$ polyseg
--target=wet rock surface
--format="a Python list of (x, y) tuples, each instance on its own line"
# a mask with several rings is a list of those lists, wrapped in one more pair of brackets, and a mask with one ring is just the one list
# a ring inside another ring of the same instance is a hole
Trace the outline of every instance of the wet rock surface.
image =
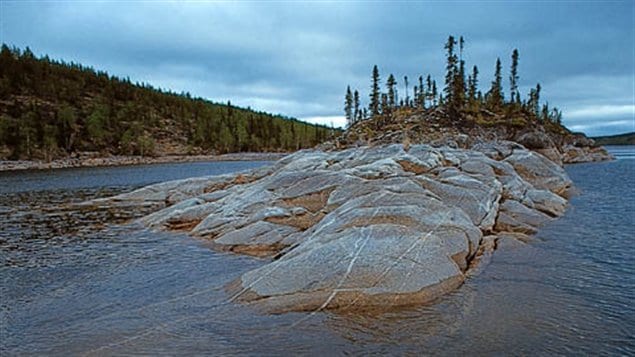
[(301, 151), (286, 157), (269, 167), (236, 174), (188, 179), (149, 186), (136, 191), (91, 203), (100, 205), (162, 203), (164, 208), (141, 219), (141, 223), (156, 229), (183, 230), (210, 242), (216, 249), (272, 259), (269, 263), (244, 274), (227, 289), (231, 298), (261, 308), (266, 312), (385, 309), (430, 301), (460, 286), (474, 264), (476, 256), (490, 250), (497, 235), (533, 234), (540, 225), (564, 213), (567, 201), (563, 198), (572, 184), (562, 167), (538, 153), (511, 142), (487, 142), (471, 150), (423, 145), (404, 146), (400, 144), (353, 148), (329, 152), (317, 150)]

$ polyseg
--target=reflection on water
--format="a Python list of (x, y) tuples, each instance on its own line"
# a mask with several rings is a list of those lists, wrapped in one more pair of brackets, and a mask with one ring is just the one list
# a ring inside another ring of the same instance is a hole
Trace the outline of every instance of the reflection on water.
[[(566, 216), (546, 226), (529, 244), (502, 242), (488, 267), (458, 290), (431, 305), (376, 315), (318, 313), (313, 315), (296, 313), (268, 316), (230, 302), (223, 287), (244, 272), (264, 264), (261, 260), (210, 251), (203, 242), (181, 234), (151, 232), (126, 222), (145, 213), (124, 209), (97, 211), (69, 210), (67, 203), (119, 193), (145, 184), (179, 176), (161, 176), (170, 172), (195, 172), (200, 175), (244, 169), (246, 163), (213, 163), (198, 171), (185, 164), (139, 168), (142, 174), (129, 167), (125, 173), (104, 169), (103, 176), (85, 168), (88, 177), (100, 178), (97, 183), (81, 179), (65, 188), (62, 179), (46, 179), (52, 186), (31, 177), (37, 173), (17, 173), (8, 178), (0, 176), (2, 195), (0, 202), (0, 244), (2, 284), (0, 352), (11, 354), (182, 354), (364, 354), (371, 353), (453, 355), (461, 353), (480, 354), (635, 354), (635, 260), (635, 215), (635, 160), (619, 160), (607, 163), (574, 165), (566, 167), (581, 193), (573, 198)], [(144, 178), (126, 183), (121, 174)], [(47, 173), (51, 176), (66, 174), (58, 171)], [(28, 189), (33, 184), (37, 192)]]

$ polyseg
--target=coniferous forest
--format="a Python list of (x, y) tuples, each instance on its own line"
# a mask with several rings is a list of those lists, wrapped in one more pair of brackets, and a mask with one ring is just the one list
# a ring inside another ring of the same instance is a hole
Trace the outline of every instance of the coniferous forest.
[(333, 129), (324, 126), (308, 124), (294, 119), (234, 106), (229, 102), (225, 104), (214, 103), (201, 98), (194, 98), (188, 93), (179, 94), (155, 88), (148, 84), (133, 83), (127, 78), (123, 79), (79, 64), (53, 60), (46, 56), (37, 58), (29, 48), (22, 50), (3, 45), (0, 54), (0, 159), (51, 159), (65, 157), (78, 152), (97, 152), (101, 154), (138, 155), (189, 154), (242, 152), (271, 152), (290, 151), (314, 146), (334, 133)]
[(503, 88), (503, 71), (500, 58), (496, 60), (494, 76), (485, 92), (479, 87), (479, 70), (477, 66), (467, 69), (464, 57), (465, 40), (462, 36), (457, 39), (450, 35), (444, 47), (446, 51), (446, 61), (445, 76), (442, 89), (437, 85), (437, 81), (430, 76), (419, 76), (417, 81), (411, 83), (406, 75), (403, 79), (404, 95), (398, 96), (398, 82), (392, 73), (387, 78), (383, 92), (378, 66), (373, 66), (368, 107), (362, 107), (360, 100), (360, 92), (347, 87), (344, 110), (348, 127), (371, 118), (374, 124), (380, 126), (374, 129), (381, 130), (381, 123), (396, 116), (411, 114), (414, 111), (429, 111), (441, 110), (448, 120), (447, 125), (464, 126), (497, 126), (520, 127), (533, 124), (542, 126), (547, 130), (561, 132), (564, 128), (561, 123), (562, 113), (556, 108), (550, 107), (548, 103), (541, 104), (541, 87), (539, 83), (523, 98), (518, 90), (519, 80), (518, 66), (519, 62), (519, 53), (516, 48), (511, 55), (511, 66), (509, 72), (509, 91), (506, 97)]

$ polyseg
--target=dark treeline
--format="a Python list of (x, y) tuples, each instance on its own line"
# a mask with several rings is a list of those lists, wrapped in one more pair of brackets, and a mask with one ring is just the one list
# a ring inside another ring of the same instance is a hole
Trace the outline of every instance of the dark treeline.
[(157, 153), (168, 153), (185, 150), (189, 153), (220, 153), (250, 151), (289, 151), (313, 146), (325, 140), (334, 131), (324, 126), (308, 124), (293, 119), (237, 107), (230, 104), (220, 104), (193, 97), (188, 93), (179, 94), (154, 88), (147, 84), (132, 83), (128, 78), (123, 79), (78, 64), (52, 60), (46, 56), (37, 59), (28, 47), (23, 51), (3, 45), (0, 54), (0, 157), (15, 159), (24, 158), (50, 159), (84, 151), (97, 151), (103, 154), (150, 155)]
[[(526, 98), (522, 98), (518, 89), (519, 77), (518, 71), (519, 53), (516, 49), (512, 52), (509, 76), (509, 94), (507, 98), (503, 91), (503, 76), (500, 58), (496, 60), (494, 77), (487, 91), (483, 93), (479, 86), (479, 69), (474, 65), (467, 74), (466, 64), (463, 58), (465, 42), (462, 36), (458, 40), (450, 35), (445, 45), (446, 55), (446, 68), (443, 88), (438, 89), (436, 80), (429, 75), (418, 77), (418, 81), (412, 84), (412, 97), (410, 93), (408, 76), (404, 77), (404, 85), (405, 95), (398, 96), (397, 81), (391, 73), (385, 83), (385, 91), (383, 91), (378, 69), (376, 64), (372, 71), (371, 91), (369, 95), (369, 103), (367, 108), (360, 106), (360, 94), (358, 90), (351, 90), (350, 86), (346, 89), (345, 104), (345, 115), (349, 126), (362, 120), (380, 117), (388, 117), (399, 112), (421, 109), (440, 108), (458, 125), (471, 123), (483, 125), (501, 124), (524, 125), (526, 121), (514, 119), (521, 118), (539, 123), (547, 128), (556, 129), (561, 128), (561, 112), (556, 108), (550, 108), (548, 103), (540, 104), (541, 87), (539, 83), (531, 89)], [(507, 119), (507, 121), (491, 121), (495, 117)]]
[(592, 139), (594, 139), (596, 144), (601, 145), (635, 145), (635, 132), (628, 133), (614, 135), (593, 137)]

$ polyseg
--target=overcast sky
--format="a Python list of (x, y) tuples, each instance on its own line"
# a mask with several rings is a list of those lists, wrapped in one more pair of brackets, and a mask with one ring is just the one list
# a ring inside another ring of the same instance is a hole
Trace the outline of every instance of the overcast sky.
[(383, 80), (390, 73), (394, 73), (403, 89), (403, 76), (407, 75), (412, 83), (419, 75), (431, 73), (440, 84), (443, 80), (444, 55), (443, 46), (449, 34), (465, 36), (467, 66), (478, 65), (483, 93), (489, 88), (496, 57), (501, 56), (507, 80), (511, 51), (518, 47), (520, 54), (520, 88), (523, 96), (539, 81), (543, 87), (542, 97), (564, 111), (564, 123), (571, 129), (593, 135), (621, 133), (635, 130), (635, 1), (558, 1), (368, 2), (364, 1), (299, 3), (293, 2), (179, 2), (15, 1), (0, 0), (0, 36), (2, 42), (23, 48), (28, 46), (38, 55), (78, 62), (122, 76), (179, 92), (184, 91), (216, 101), (220, 101), (324, 123), (342, 124), (343, 98), (347, 84), (360, 90), (366, 101), (372, 66), (377, 63)]

